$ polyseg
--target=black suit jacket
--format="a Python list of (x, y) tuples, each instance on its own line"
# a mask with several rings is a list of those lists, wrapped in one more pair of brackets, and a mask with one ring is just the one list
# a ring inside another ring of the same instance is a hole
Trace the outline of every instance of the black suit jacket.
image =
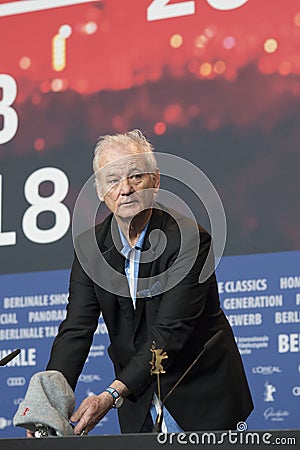
[(55, 339), (47, 368), (61, 371), (74, 389), (87, 357), (101, 312), (107, 326), (111, 344), (108, 350), (116, 375), (132, 392), (118, 412), (122, 432), (139, 432), (147, 415), (156, 385), (156, 376), (150, 374), (151, 346), (153, 341), (169, 355), (163, 363), (166, 373), (161, 376), (162, 398), (166, 395), (187, 368), (196, 357), (207, 340), (219, 330), (223, 330), (223, 335), (217, 343), (192, 369), (167, 400), (166, 406), (183, 430), (216, 430), (234, 428), (238, 422), (247, 418), (253, 408), (252, 401), (241, 359), (230, 327), (220, 307), (216, 279), (213, 271), (205, 282), (199, 283), (199, 275), (208, 257), (208, 266), (212, 260), (209, 255), (211, 240), (209, 234), (199, 226), (195, 227), (191, 220), (171, 210), (166, 210), (157, 205), (152, 214), (142, 250), (136, 308), (134, 309), (124, 272), (124, 258), (119, 251), (122, 247), (114, 218), (111, 214), (102, 224), (80, 236), (76, 244), (76, 254), (71, 273), (67, 317), (60, 327), (58, 335)]

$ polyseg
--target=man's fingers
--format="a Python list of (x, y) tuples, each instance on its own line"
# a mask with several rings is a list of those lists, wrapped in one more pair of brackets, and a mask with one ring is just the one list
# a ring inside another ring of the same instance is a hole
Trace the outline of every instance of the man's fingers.
[(77, 424), (76, 425), (74, 429), (74, 433), (77, 434), (82, 434), (82, 432), (86, 432), (86, 434), (93, 429), (96, 424), (98, 421), (98, 417), (95, 413), (95, 409), (96, 409), (94, 404), (93, 404), (88, 407)]
[(79, 407), (73, 414), (70, 419), (73, 422), (78, 422), (74, 428), (74, 433), (79, 435), (83, 432), (87, 433), (93, 429), (100, 420), (101, 420), (111, 407), (111, 396), (108, 394), (97, 396), (93, 396), (89, 397), (84, 400)]
[(74, 429), (74, 434), (80, 435), (84, 430), (86, 433), (90, 430), (87, 430), (87, 426), (88, 420), (83, 416), (79, 422), (76, 425)]
[(79, 411), (79, 409), (75, 411), (70, 418), (71, 423), (72, 422), (76, 422), (80, 419), (81, 415)]
[(70, 420), (74, 422), (78, 422), (74, 428), (74, 433), (77, 434), (81, 434), (84, 430), (88, 431), (92, 428), (88, 429), (87, 428), (87, 427), (92, 418), (95, 411), (95, 404), (93, 408), (93, 401), (91, 397), (85, 399), (71, 417)]
[(88, 399), (85, 399), (80, 405), (76, 411), (74, 412), (70, 418), (70, 419), (72, 422), (76, 422), (79, 421), (87, 409), (88, 409), (89, 405), (86, 401)]

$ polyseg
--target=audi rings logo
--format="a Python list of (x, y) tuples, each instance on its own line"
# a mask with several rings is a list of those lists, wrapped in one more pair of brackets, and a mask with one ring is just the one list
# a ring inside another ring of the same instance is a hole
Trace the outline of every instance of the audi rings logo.
[(12, 423), (13, 422), (9, 419), (3, 418), (5, 417), (0, 417), (0, 430), (5, 429), (7, 427), (9, 427)]
[(26, 379), (23, 377), (9, 377), (6, 382), (7, 386), (12, 387), (21, 387), (25, 385), (26, 383)]
[(292, 394), (295, 396), (300, 396), (300, 386), (294, 386), (292, 390)]

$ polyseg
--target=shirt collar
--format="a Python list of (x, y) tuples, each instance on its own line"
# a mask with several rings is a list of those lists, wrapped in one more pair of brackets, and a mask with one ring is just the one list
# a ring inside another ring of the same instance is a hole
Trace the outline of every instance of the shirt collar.
[(134, 248), (138, 250), (141, 250), (143, 245), (146, 233), (149, 225), (149, 220), (148, 222), (140, 234), (138, 240), (134, 246), (130, 246), (129, 242), (128, 242), (120, 228), (118, 224), (118, 227), (119, 231), (121, 240), (123, 247), (121, 250), (121, 252), (126, 259), (128, 259), (129, 254), (132, 249)]

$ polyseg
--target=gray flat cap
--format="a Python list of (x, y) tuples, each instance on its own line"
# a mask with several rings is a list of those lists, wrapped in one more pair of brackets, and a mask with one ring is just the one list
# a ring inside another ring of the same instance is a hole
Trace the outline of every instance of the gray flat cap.
[(49, 430), (48, 435), (65, 436), (74, 435), (73, 429), (69, 421), (69, 419), (73, 412), (75, 405), (75, 397), (73, 391), (63, 375), (60, 372), (53, 370), (35, 373), (31, 378), (29, 384), (24, 400), (20, 404), (18, 409), (13, 419), (14, 426), (20, 426), (34, 432), (40, 431), (42, 429)]

